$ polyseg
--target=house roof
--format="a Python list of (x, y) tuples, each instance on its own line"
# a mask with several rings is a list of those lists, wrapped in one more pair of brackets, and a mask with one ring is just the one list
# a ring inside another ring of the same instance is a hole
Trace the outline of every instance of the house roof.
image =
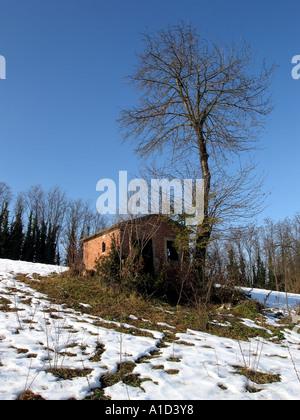
[(86, 237), (80, 240), (79, 242), (83, 243), (96, 238), (100, 236), (102, 236), (115, 230), (120, 229), (125, 226), (134, 222), (143, 222), (147, 220), (154, 219), (161, 219), (161, 222), (163, 219), (167, 220), (166, 216), (160, 215), (145, 215), (147, 216), (143, 216), (133, 219), (125, 220), (112, 225), (100, 231)]

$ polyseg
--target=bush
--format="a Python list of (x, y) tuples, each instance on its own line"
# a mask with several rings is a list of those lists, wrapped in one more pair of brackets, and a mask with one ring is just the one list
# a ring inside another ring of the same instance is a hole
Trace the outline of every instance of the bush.
[(103, 282), (111, 285), (116, 284), (121, 284), (121, 277), (122, 260), (117, 249), (116, 243), (114, 237), (113, 239), (110, 251), (108, 255), (100, 257), (96, 260), (95, 269), (96, 272), (100, 277)]
[(244, 292), (243, 292), (237, 288), (230, 285), (224, 285), (222, 286), (214, 286), (211, 291), (211, 295), (210, 297), (211, 303), (215, 304), (219, 304), (221, 305), (230, 303), (230, 304), (234, 306), (246, 300), (245, 299), (249, 296)]
[(152, 274), (144, 272), (144, 263), (142, 257), (134, 247), (130, 255), (126, 258), (120, 255), (114, 238), (108, 255), (99, 258), (96, 262), (95, 271), (100, 278), (102, 283), (110, 286), (117, 285), (123, 289), (129, 291), (136, 291), (144, 295), (152, 294), (162, 288), (161, 280), (157, 278), (156, 280)]
[(201, 293), (198, 280), (197, 279), (197, 274), (192, 264), (188, 262), (184, 262), (180, 264), (172, 263), (166, 263), (163, 267), (160, 274), (161, 283), (164, 285), (164, 290), (165, 296), (170, 303), (174, 304), (194, 302)]

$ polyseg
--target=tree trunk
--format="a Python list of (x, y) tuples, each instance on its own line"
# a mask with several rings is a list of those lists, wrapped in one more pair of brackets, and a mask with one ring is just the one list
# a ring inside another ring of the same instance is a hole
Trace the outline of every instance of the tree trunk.
[(197, 227), (196, 240), (195, 261), (195, 265), (199, 278), (200, 284), (204, 284), (206, 279), (205, 273), (206, 261), (207, 249), (210, 239), (212, 230), (211, 221), (209, 215), (209, 200), (211, 185), (211, 175), (208, 162), (209, 158), (209, 154), (207, 152), (206, 142), (203, 133), (203, 123), (197, 130), (197, 134), (199, 154), (200, 163), (202, 172), (202, 176), (204, 181), (204, 218), (202, 224)]

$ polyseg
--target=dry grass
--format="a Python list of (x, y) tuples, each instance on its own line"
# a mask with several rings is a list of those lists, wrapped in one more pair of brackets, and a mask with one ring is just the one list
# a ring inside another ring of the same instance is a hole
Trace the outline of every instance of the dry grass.
[(38, 400), (45, 400), (39, 395), (35, 394), (29, 390), (25, 390), (17, 399), (18, 401), (31, 400), (37, 401)]
[[(98, 320), (97, 325), (113, 329), (122, 333), (129, 333), (133, 335), (152, 336), (150, 330), (156, 330), (165, 333), (164, 342), (173, 343), (177, 338), (175, 334), (186, 332), (187, 328), (239, 340), (245, 340), (258, 336), (266, 338), (271, 338), (266, 330), (247, 326), (242, 323), (240, 318), (248, 318), (258, 321), (262, 318), (261, 307), (257, 302), (237, 299), (237, 305), (232, 308), (234, 315), (230, 320), (230, 326), (218, 325), (211, 322), (215, 319), (221, 322), (228, 319), (227, 312), (220, 313), (219, 304), (199, 305), (172, 306), (162, 300), (146, 298), (134, 292), (111, 285), (103, 284), (98, 276), (73, 276), (68, 271), (59, 275), (52, 275), (32, 280), (25, 275), (19, 275), (18, 278), (28, 284), (39, 292), (48, 296), (54, 304), (63, 304), (75, 310), (99, 317), (107, 321), (112, 321), (111, 324)], [(166, 327), (157, 323), (164, 323), (174, 326), (174, 332), (166, 332)], [(14, 310), (4, 299), (2, 309)], [(280, 338), (280, 329), (274, 329), (273, 334)], [(84, 307), (80, 304), (86, 304), (90, 307)], [(134, 315), (137, 319), (133, 319), (129, 315)], [(118, 327), (114, 322), (122, 323)], [(272, 327), (268, 326), (268, 330), (272, 330)], [(132, 327), (124, 325), (129, 323)]]
[(115, 373), (108, 372), (104, 374), (101, 378), (101, 382), (102, 388), (110, 387), (111, 386), (121, 381), (125, 382), (124, 381), (127, 375), (131, 374), (136, 365), (135, 363), (131, 362), (125, 362), (118, 365), (117, 372)]
[(279, 374), (274, 374), (266, 373), (249, 369), (242, 367), (238, 367), (238, 372), (243, 375), (248, 379), (257, 384), (265, 384), (276, 383), (281, 382), (281, 378)]
[(85, 377), (91, 373), (93, 371), (90, 369), (78, 369), (60, 368), (52, 368), (45, 371), (48, 373), (50, 373), (57, 377), (57, 378), (65, 380), (72, 379), (78, 377)]
[[(162, 331), (167, 328), (157, 325), (158, 322), (170, 324), (176, 328), (176, 332), (185, 332), (187, 328), (204, 329), (208, 319), (204, 310), (199, 317), (198, 311), (189, 307), (172, 306), (163, 301), (154, 299), (147, 299), (137, 293), (124, 290), (111, 286), (103, 285), (97, 276), (88, 278), (78, 276), (73, 278), (68, 272), (61, 275), (56, 275), (40, 278), (38, 282), (30, 280), (27, 276), (19, 276), (19, 280), (24, 281), (39, 292), (46, 295), (56, 304), (64, 304), (70, 308), (96, 316), (100, 317), (106, 320), (129, 324), (135, 326), (139, 329), (154, 329)], [(129, 315), (135, 315), (138, 319), (136, 320), (129, 317)], [(133, 328), (129, 333), (138, 334)], [(174, 335), (170, 334), (170, 341), (174, 340)], [(84, 308), (81, 303), (92, 306)], [(109, 323), (104, 325), (109, 328)], [(124, 330), (119, 332), (129, 332)]]

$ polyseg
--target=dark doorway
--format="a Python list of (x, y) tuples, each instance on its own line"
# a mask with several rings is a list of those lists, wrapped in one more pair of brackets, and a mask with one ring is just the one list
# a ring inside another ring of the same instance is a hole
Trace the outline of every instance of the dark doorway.
[(170, 240), (167, 240), (166, 242), (167, 260), (173, 262), (178, 262), (179, 260), (179, 255), (177, 251), (175, 246), (174, 241)]
[(153, 247), (153, 243), (152, 239), (150, 239), (144, 244), (142, 254), (144, 263), (144, 267), (143, 271), (146, 273), (154, 274), (154, 258)]
[(153, 275), (154, 273), (154, 260), (153, 243), (152, 239), (148, 239), (150, 240), (135, 240), (133, 241), (133, 245), (137, 252), (136, 253), (136, 258), (140, 258), (140, 256), (142, 256), (143, 262), (143, 272), (148, 274), (148, 273)]

